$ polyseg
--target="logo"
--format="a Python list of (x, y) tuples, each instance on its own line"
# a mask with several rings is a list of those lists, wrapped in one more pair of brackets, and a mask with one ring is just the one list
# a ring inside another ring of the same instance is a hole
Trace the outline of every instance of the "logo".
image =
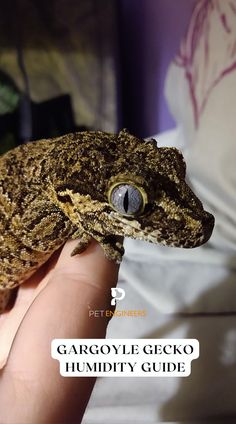
[(116, 287), (114, 288), (115, 287), (111, 288), (111, 294), (112, 298), (111, 301), (111, 305), (116, 305), (117, 301), (119, 301), (123, 299), (124, 299), (125, 295), (125, 290), (121, 288)]
[[(110, 310), (114, 308), (101, 310), (99, 309), (95, 310), (90, 308), (90, 305), (88, 305), (88, 309), (89, 317), (96, 318), (103, 317), (110, 318), (114, 316), (117, 317), (144, 317), (148, 314), (144, 308), (143, 310), (131, 309), (124, 310), (120, 309)], [(125, 295), (125, 290), (119, 287), (114, 287), (112, 288), (111, 289), (111, 305), (113, 306), (117, 305), (117, 302), (123, 300), (126, 294)]]

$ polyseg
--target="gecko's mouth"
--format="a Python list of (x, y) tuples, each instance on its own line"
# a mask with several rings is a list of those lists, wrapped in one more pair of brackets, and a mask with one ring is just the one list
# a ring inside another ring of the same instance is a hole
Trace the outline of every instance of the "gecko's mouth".
[(159, 243), (165, 245), (177, 247), (192, 248), (200, 246), (208, 241), (212, 233), (214, 226), (214, 219), (213, 215), (203, 210), (198, 213), (198, 215), (194, 214), (194, 217), (189, 214), (183, 215), (181, 218), (177, 217), (177, 219), (172, 218), (162, 217), (156, 211), (147, 217), (143, 216), (138, 219), (133, 219), (131, 220), (123, 216), (116, 216), (116, 219), (124, 225), (125, 225), (125, 234), (122, 235), (138, 239), (144, 240), (154, 243)]
[(201, 219), (194, 219), (189, 217), (181, 222), (177, 220), (169, 222), (169, 228), (164, 227), (159, 231), (154, 231), (148, 235), (148, 240), (154, 243), (158, 242), (162, 244), (176, 247), (191, 248), (199, 247), (207, 242), (211, 236), (214, 226), (214, 217), (209, 213), (204, 211), (204, 213)]

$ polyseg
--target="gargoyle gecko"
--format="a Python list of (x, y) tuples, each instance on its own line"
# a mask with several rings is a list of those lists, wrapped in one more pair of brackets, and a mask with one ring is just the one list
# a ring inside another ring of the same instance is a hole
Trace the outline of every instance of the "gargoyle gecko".
[(70, 238), (78, 238), (78, 243), (73, 255), (84, 251), (92, 237), (98, 241), (109, 259), (120, 262), (123, 254), (123, 248), (117, 236), (123, 236), (171, 246), (190, 248), (198, 246), (206, 242), (212, 233), (214, 222), (213, 216), (204, 210), (200, 201), (185, 182), (185, 164), (182, 154), (175, 148), (157, 147), (155, 140), (145, 141), (122, 130), (118, 135), (97, 131), (73, 133), (52, 139), (44, 139), (19, 146), (0, 157), (0, 311), (4, 309), (7, 302), (9, 291), (23, 282), (35, 272), (52, 254)]

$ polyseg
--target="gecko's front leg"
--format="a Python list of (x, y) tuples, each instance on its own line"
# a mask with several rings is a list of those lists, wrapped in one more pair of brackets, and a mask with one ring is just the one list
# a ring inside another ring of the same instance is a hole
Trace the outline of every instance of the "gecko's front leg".
[(85, 232), (81, 233), (81, 230), (78, 230), (74, 232), (71, 238), (74, 239), (79, 239), (77, 240), (77, 244), (76, 246), (71, 253), (71, 256), (75, 256), (76, 255), (84, 252), (90, 243), (92, 239), (92, 237), (88, 234)]
[(98, 238), (98, 241), (102, 247), (104, 251), (106, 257), (110, 260), (112, 260), (119, 264), (122, 260), (124, 253), (123, 241), (123, 237), (119, 236), (111, 235), (110, 236), (106, 236), (101, 238), (100, 241)]
[(78, 243), (71, 253), (71, 256), (75, 256), (75, 255), (83, 253), (91, 242), (93, 238), (100, 244), (104, 251), (105, 256), (110, 260), (114, 260), (115, 262), (120, 263), (122, 259), (124, 253), (123, 242), (123, 238), (119, 236), (112, 235), (108, 236), (103, 236), (102, 234), (94, 233), (90, 235), (86, 231), (81, 234), (81, 230), (77, 230), (72, 236), (72, 239), (78, 239)]

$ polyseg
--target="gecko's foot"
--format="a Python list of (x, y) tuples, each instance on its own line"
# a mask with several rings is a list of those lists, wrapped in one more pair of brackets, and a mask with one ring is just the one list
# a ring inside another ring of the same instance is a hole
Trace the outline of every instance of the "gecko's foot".
[(114, 261), (118, 264), (120, 264), (122, 260), (123, 254), (124, 256), (123, 238), (118, 236), (109, 236), (100, 241), (100, 243), (104, 251), (106, 257), (110, 260)]
[[(93, 238), (89, 235), (85, 233), (81, 236), (80, 234), (80, 237), (76, 246), (71, 253), (71, 256), (75, 256), (76, 255), (84, 252), (88, 246), (92, 239)], [(79, 236), (76, 234), (77, 233), (73, 234), (72, 239), (75, 239)]]

